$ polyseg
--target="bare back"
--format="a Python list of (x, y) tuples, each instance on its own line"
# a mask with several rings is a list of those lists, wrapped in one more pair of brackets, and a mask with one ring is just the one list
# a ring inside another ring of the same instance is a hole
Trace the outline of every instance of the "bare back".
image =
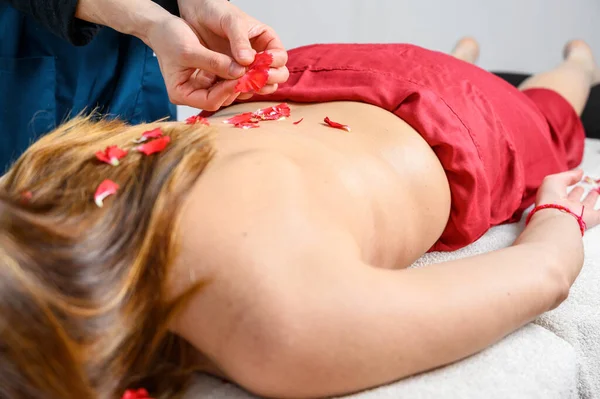
[[(174, 276), (176, 293), (198, 280), (207, 279), (210, 283), (190, 304), (174, 328), (216, 363), (225, 356), (222, 351), (235, 353), (235, 344), (229, 339), (240, 325), (252, 326), (253, 309), (272, 310), (274, 317), (281, 317), (271, 305), (282, 298), (280, 293), (296, 283), (344, 266), (344, 259), (358, 259), (368, 265), (385, 268), (400, 268), (408, 266), (431, 247), (440, 236), (448, 220), (450, 208), (449, 186), (441, 164), (429, 146), (414, 129), (393, 114), (371, 105), (347, 102), (292, 106), (291, 120), (262, 123), (259, 129), (243, 130), (220, 124), (225, 118), (273, 104), (259, 103), (236, 105), (210, 119), (219, 129), (213, 141), (217, 154), (192, 191), (182, 215), (181, 231), (183, 245), (179, 263)], [(322, 123), (325, 116), (351, 126), (351, 132), (329, 128)], [(262, 332), (256, 339), (269, 339)], [(292, 122), (302, 118), (303, 122), (295, 126)], [(229, 368), (220, 361), (219, 369)]]

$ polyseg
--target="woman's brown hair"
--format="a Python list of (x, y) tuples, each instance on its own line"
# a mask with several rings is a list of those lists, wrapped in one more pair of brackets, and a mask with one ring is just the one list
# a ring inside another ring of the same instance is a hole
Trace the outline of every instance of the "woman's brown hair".
[[(194, 367), (186, 343), (168, 332), (168, 323), (192, 291), (174, 301), (168, 301), (165, 287), (169, 270), (177, 254), (178, 216), (188, 192), (209, 162), (212, 153), (207, 134), (209, 127), (176, 123), (162, 123), (132, 127), (118, 121), (93, 121), (89, 118), (78, 118), (64, 125), (33, 144), (0, 181), (0, 381), (0, 398), (21, 399), (42, 398), (46, 399), (119, 398), (126, 389), (145, 387), (155, 398), (173, 398), (183, 391)], [(162, 153), (147, 156), (135, 151), (133, 141), (145, 131), (159, 127), (172, 141)], [(130, 150), (118, 167), (98, 162), (94, 153), (113, 144)], [(104, 207), (98, 208), (93, 199), (96, 188), (105, 179), (111, 179), (121, 186), (117, 194), (105, 200)]]

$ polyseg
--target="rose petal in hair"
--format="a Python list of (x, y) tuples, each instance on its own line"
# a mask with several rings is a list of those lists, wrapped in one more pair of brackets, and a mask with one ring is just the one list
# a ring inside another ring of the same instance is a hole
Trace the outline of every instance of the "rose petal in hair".
[(186, 124), (191, 125), (196, 124), (200, 124), (208, 126), (210, 125), (209, 121), (205, 118), (198, 114), (199, 115), (192, 116), (186, 119)]
[(98, 187), (95, 193), (94, 198), (95, 203), (99, 208), (103, 207), (103, 202), (108, 196), (116, 194), (119, 188), (118, 184), (109, 179), (105, 179)]
[(121, 398), (122, 399), (152, 399), (149, 395), (148, 391), (142, 388), (141, 389), (135, 390), (129, 390), (125, 391), (125, 392)]
[(161, 138), (164, 134), (161, 128), (155, 128), (155, 129), (148, 131), (144, 132), (140, 138), (136, 140), (134, 140), (134, 143), (142, 143), (147, 141), (151, 139)]
[(351, 129), (348, 125), (344, 125), (337, 122), (332, 121), (329, 117), (325, 117), (324, 122), (329, 126), (333, 128), (344, 130), (348, 132), (352, 131), (351, 130)]
[(129, 153), (125, 150), (121, 149), (117, 146), (109, 146), (103, 151), (99, 151), (95, 154), (97, 159), (102, 162), (115, 166), (119, 166), (119, 160), (125, 157)]
[(148, 142), (137, 147), (136, 148), (137, 151), (145, 154), (146, 155), (151, 155), (163, 151), (167, 146), (170, 142), (171, 139), (170, 136), (164, 136), (155, 140)]
[(269, 74), (269, 68), (273, 61), (273, 55), (265, 52), (256, 54), (254, 62), (248, 67), (246, 74), (239, 78), (235, 88), (236, 93), (237, 92), (245, 93), (254, 91), (255, 92), (259, 90), (266, 85)]
[(33, 193), (30, 191), (23, 191), (20, 196), (20, 199), (21, 203), (26, 204), (28, 204), (31, 200), (33, 196)]

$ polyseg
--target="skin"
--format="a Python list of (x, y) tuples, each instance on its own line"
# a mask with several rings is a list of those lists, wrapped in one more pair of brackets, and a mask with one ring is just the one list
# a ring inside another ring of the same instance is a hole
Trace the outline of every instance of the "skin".
[(75, 16), (79, 19), (111, 27), (119, 32), (136, 36), (153, 49), (157, 56), (171, 102), (209, 110), (216, 110), (223, 106), (229, 105), (238, 98), (250, 98), (254, 93), (235, 93), (236, 80), (245, 73), (246, 67), (252, 63), (256, 52), (268, 51), (273, 55), (274, 60), (269, 71), (269, 78), (265, 87), (260, 90), (260, 94), (268, 94), (277, 90), (277, 85), (286, 81), (289, 75), (286, 67), (287, 53), (275, 32), (268, 26), (249, 16), (225, 0), (178, 0), (182, 18), (174, 16), (150, 0), (79, 0)]
[[(448, 182), (437, 158), (416, 131), (394, 115), (367, 104), (335, 102), (309, 105), (292, 105), (293, 120), (304, 119), (298, 126), (288, 121), (264, 122), (258, 130), (246, 131), (220, 124), (226, 117), (274, 104), (246, 104), (228, 108), (210, 121), (218, 130), (213, 139), (216, 155), (191, 192), (181, 215), (181, 252), (168, 284), (171, 293), (176, 296), (200, 280), (209, 282), (189, 303), (170, 328), (195, 346), (206, 371), (225, 377), (260, 396), (281, 398), (322, 397), (346, 394), (384, 384), (459, 360), (485, 348), (564, 301), (583, 264), (583, 247), (578, 223), (573, 216), (551, 209), (538, 212), (511, 247), (476, 256), (415, 269), (406, 268), (438, 239), (448, 220), (450, 201)], [(537, 204), (558, 203), (578, 212), (586, 205), (585, 220), (590, 228), (600, 223), (600, 211), (593, 211), (598, 193), (582, 198), (579, 188), (567, 195), (567, 188), (582, 179), (582, 171), (573, 171), (547, 177), (539, 190)], [(582, 76), (580, 90), (571, 90), (574, 96), (583, 96), (596, 68), (586, 60), (568, 57), (553, 75), (559, 86), (573, 70)], [(353, 128), (350, 133), (317, 124), (326, 115)], [(545, 74), (542, 81), (530, 80), (527, 85), (552, 88), (552, 80)], [(567, 98), (574, 105), (577, 98)]]
[[(302, 124), (294, 125), (290, 121), (265, 123), (251, 132), (221, 126), (213, 141), (218, 154), (192, 191), (182, 217), (182, 252), (170, 286), (175, 295), (201, 279), (211, 283), (187, 305), (172, 329), (192, 343), (205, 356), (207, 370), (234, 381), (259, 395), (273, 397), (319, 397), (343, 394), (375, 386), (458, 360), (483, 349), (563, 301), (583, 262), (581, 238), (575, 218), (556, 211), (540, 212), (512, 247), (481, 256), (418, 269), (405, 269), (438, 239), (448, 219), (450, 200), (448, 183), (440, 164), (423, 139), (400, 119), (376, 107), (355, 103), (331, 103), (292, 107), (294, 119), (306, 118)], [(353, 127), (352, 134), (311, 123), (327, 115)], [(218, 127), (220, 119), (271, 104), (249, 104), (232, 108), (211, 122)], [(566, 191), (566, 182), (556, 186)]]

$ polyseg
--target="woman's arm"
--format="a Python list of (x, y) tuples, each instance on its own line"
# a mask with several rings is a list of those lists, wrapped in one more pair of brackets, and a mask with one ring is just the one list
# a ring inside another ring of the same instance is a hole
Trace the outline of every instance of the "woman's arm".
[[(538, 212), (512, 247), (490, 253), (416, 269), (400, 270), (377, 269), (364, 264), (339, 250), (303, 266), (306, 278), (280, 279), (269, 301), (257, 291), (244, 302), (251, 300), (258, 306), (246, 307), (244, 314), (227, 333), (221, 331), (227, 338), (213, 355), (216, 361), (232, 379), (263, 396), (282, 397), (318, 397), (338, 395), (373, 387), (459, 360), (486, 348), (541, 314), (555, 307), (564, 300), (583, 263), (582, 242), (578, 222), (571, 216), (552, 209)], [(560, 186), (566, 195), (567, 181), (576, 180), (573, 176), (544, 184)], [(600, 214), (589, 209), (590, 225), (599, 221)]]
[[(306, 281), (300, 292), (288, 288), (281, 310), (288, 317), (271, 321), (271, 329), (279, 332), (249, 357), (238, 357), (233, 378), (259, 394), (271, 397), (323, 397), (349, 393), (384, 384), (459, 360), (484, 349), (543, 313), (552, 309), (565, 299), (582, 260), (578, 225), (571, 216), (550, 212), (537, 215), (515, 246), (490, 253), (416, 269), (390, 270), (373, 268), (356, 261), (342, 274), (329, 276), (327, 284)], [(239, 343), (230, 348), (249, 348), (248, 335), (244, 335)], [(228, 352), (228, 359), (234, 359), (241, 353)], [(263, 362), (266, 352), (271, 362)]]

